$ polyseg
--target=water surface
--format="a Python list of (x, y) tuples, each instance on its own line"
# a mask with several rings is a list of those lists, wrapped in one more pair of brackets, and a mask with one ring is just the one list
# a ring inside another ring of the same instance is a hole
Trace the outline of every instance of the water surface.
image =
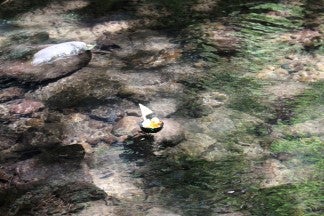
[[(42, 3), (15, 1), (5, 2), (0, 10), (0, 61), (5, 66), (1, 68), (1, 140), (1, 191), (0, 208), (9, 215), (193, 215), (323, 215), (323, 158), (323, 60), (322, 34), (323, 30), (321, 4), (313, 1), (156, 1), (81, 1), (46, 1)], [(29, 62), (36, 51), (50, 44), (76, 40), (96, 45), (89, 64), (58, 77), (42, 80), (20, 76), (2, 75), (12, 65)], [(146, 135), (138, 137), (131, 125), (140, 120), (138, 102), (147, 105), (168, 122), (172, 129), (161, 137)], [(31, 107), (42, 106), (29, 112), (12, 107), (27, 99), (39, 102), (43, 105), (32, 103)], [(156, 141), (164, 138), (168, 141)]]

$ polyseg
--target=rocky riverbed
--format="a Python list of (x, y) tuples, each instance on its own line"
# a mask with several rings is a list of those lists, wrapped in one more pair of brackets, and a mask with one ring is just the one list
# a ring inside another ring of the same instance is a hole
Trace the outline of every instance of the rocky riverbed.
[[(278, 2), (272, 1), (162, 1), (131, 0), (97, 1), (31, 1), (11, 0), (1, 2), (0, 18), (0, 211), (5, 215), (175, 215), (322, 215), (324, 210), (322, 204), (324, 118), (323, 15), (321, 3), (315, 1), (287, 0)], [(68, 41), (82, 41), (91, 45), (96, 45), (94, 49), (47, 64), (35, 66), (31, 64), (33, 55), (43, 47)], [(139, 124), (141, 118), (138, 102), (149, 106), (164, 122), (164, 129), (156, 134), (146, 134), (140, 131)]]

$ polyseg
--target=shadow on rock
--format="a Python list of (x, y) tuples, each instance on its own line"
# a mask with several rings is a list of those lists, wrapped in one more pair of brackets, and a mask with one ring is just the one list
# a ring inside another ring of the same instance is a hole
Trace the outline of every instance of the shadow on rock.
[(69, 58), (58, 60), (51, 63), (34, 66), (28, 61), (24, 62), (19, 61), (4, 63), (0, 68), (0, 84), (4, 87), (8, 87), (14, 85), (33, 86), (39, 84), (46, 84), (50, 82), (55, 81), (61, 78), (69, 75), (87, 65), (90, 61), (92, 56), (90, 51), (87, 51), (78, 55), (69, 57)]

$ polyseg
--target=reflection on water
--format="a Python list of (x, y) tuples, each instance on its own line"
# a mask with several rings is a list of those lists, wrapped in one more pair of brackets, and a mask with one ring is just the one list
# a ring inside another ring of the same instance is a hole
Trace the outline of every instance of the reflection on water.
[[(11, 215), (193, 215), (322, 215), (321, 203), (323, 138), (323, 52), (321, 31), (323, 14), (308, 19), (308, 14), (319, 9), (320, 5), (298, 0), (288, 1), (179, 1), (110, 1), (106, 3), (99, 1), (46, 1), (21, 9), (26, 3), (17, 0), (2, 4), (0, 25), (0, 120), (3, 124), (0, 128), (0, 210)], [(30, 62), (34, 53), (48, 45), (68, 41), (80, 41), (98, 45), (86, 59), (80, 56), (59, 61), (51, 66), (32, 68)], [(165, 126), (160, 133), (146, 134), (141, 132), (138, 124), (141, 120), (138, 102), (153, 109), (165, 121)]]
[(9, 21), (5, 20), (1, 20), (0, 18), (0, 35), (4, 35), (4, 34), (9, 32), (12, 31), (17, 30), (19, 27), (13, 24)]

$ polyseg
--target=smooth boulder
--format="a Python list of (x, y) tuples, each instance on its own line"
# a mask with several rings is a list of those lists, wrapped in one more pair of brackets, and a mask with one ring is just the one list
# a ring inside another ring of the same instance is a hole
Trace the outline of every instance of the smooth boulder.
[(56, 50), (61, 47), (54, 45), (41, 50), (34, 55), (33, 61), (10, 61), (3, 63), (0, 67), (0, 85), (8, 86), (17, 83), (21, 84), (28, 83), (37, 83), (46, 81), (53, 80), (63, 77), (72, 73), (78, 70), (87, 65), (90, 61), (92, 57), (91, 51), (87, 50), (83, 47), (68, 50), (67, 48), (60, 50)]

